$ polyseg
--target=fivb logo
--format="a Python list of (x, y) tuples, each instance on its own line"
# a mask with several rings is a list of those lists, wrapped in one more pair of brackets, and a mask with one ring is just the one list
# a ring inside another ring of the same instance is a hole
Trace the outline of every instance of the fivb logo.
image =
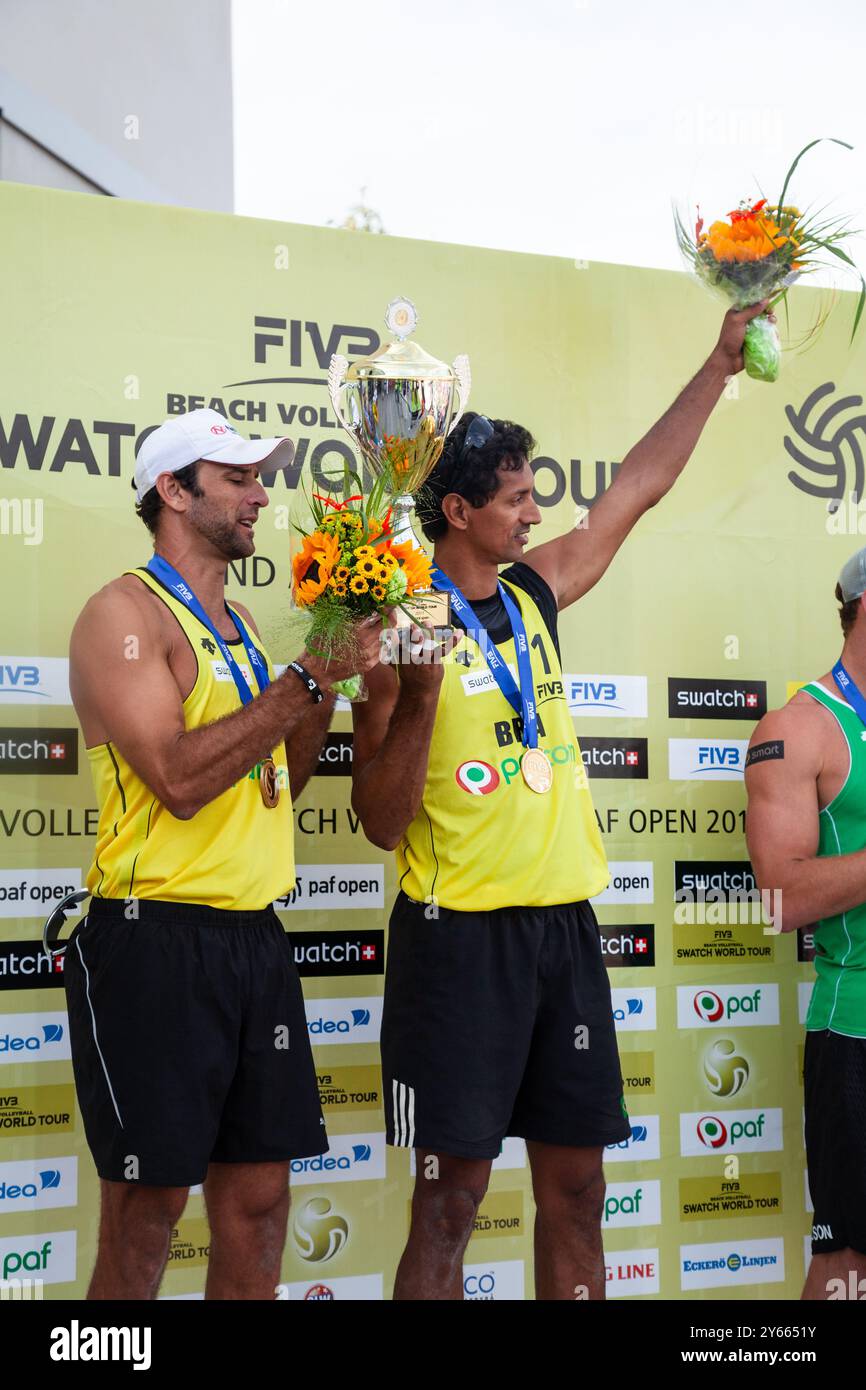
[(381, 1133), (331, 1136), (328, 1154), (293, 1160), (291, 1164), (291, 1184), (331, 1183), (336, 1181), (382, 1179), (386, 1177), (385, 1158), (385, 1136)]
[(71, 705), (71, 700), (68, 681), (68, 659), (25, 656), (0, 656), (0, 704), (13, 705), (39, 704), (44, 705)]
[(669, 779), (674, 780), (707, 781), (742, 780), (748, 740), (702, 739), (688, 739), (670, 738), (668, 742), (669, 752)]
[(77, 1157), (70, 1156), (43, 1160), (33, 1159), (0, 1164), (0, 1214), (21, 1211), (75, 1206), (77, 1201)]
[(307, 1023), (311, 1042), (316, 1046), (341, 1043), (374, 1043), (378, 1041), (381, 1024), (382, 996), (363, 998), (340, 998), (309, 1000), (306, 1004)]
[(660, 1159), (660, 1142), (659, 1115), (632, 1117), (631, 1126), (631, 1133), (628, 1139), (605, 1146), (603, 1158), (605, 1163), (620, 1161), (634, 1162)]
[(782, 1110), (778, 1108), (763, 1110), (756, 1109), (727, 1111), (722, 1115), (694, 1113), (680, 1113), (681, 1155), (686, 1156), (700, 1156), (714, 1151), (731, 1152), (760, 1152), (781, 1150), (783, 1146)]
[(33, 1061), (69, 1060), (71, 1056), (68, 1039), (67, 1018), (65, 1012), (46, 1012), (42, 1013), (0, 1015), (0, 1064)]
[(581, 675), (563, 675), (563, 686), (566, 693), (570, 713), (576, 717), (647, 718), (647, 678), (643, 676), (623, 676)]
[(779, 997), (777, 984), (764, 984), (759, 986), (743, 985), (734, 986), (720, 985), (706, 987), (678, 986), (677, 994), (678, 1028), (690, 1028), (698, 1026), (713, 1027), (723, 1020), (729, 1022), (735, 1021), (738, 1026), (771, 1026), (779, 1023)]
[(636, 1182), (608, 1183), (606, 1191), (604, 1207), (603, 1226), (612, 1229), (626, 1227), (661, 1224), (660, 1180)]
[(615, 988), (611, 990), (611, 999), (614, 1019), (617, 1031), (647, 1031), (656, 1029), (656, 991), (654, 986), (643, 989)]

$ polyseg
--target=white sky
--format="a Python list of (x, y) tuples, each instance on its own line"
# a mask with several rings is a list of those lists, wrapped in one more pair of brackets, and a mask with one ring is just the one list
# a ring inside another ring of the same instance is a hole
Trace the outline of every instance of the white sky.
[[(791, 0), (764, 8), (742, 0), (714, 6), (698, 0), (497, 0), (233, 0), (236, 210), (243, 214), (320, 225), (342, 219), (363, 188), (392, 235), (666, 268), (682, 268), (672, 231), (671, 200), (701, 207), (708, 222), (726, 214), (743, 196), (778, 195), (788, 163), (816, 135), (836, 135), (856, 146), (852, 153), (825, 144), (806, 155), (788, 197), (800, 205), (826, 203), (866, 227), (866, 9), (854, 0)], [(866, 239), (858, 240), (854, 256), (866, 268)]]

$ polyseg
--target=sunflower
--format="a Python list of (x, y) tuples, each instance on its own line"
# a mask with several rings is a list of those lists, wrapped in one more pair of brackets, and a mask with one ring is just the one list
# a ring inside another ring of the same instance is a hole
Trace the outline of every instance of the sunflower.
[(376, 553), (374, 548), (369, 545), (362, 545), (355, 548), (352, 553), (357, 560), (372, 559), (376, 559)]
[(318, 530), (303, 537), (301, 551), (294, 556), (292, 561), (295, 601), (300, 606), (308, 606), (325, 591), (340, 554), (339, 545), (335, 537)]
[(376, 581), (380, 584), (387, 584), (390, 578), (397, 566), (395, 561), (394, 566), (388, 567), (380, 563), (377, 568)]
[(334, 576), (337, 582), (346, 583), (349, 577), (349, 567), (343, 564), (338, 566), (334, 572)]
[(411, 541), (392, 544), (391, 553), (401, 564), (406, 576), (407, 584), (407, 593), (412, 593), (419, 589), (429, 588), (431, 583), (431, 571), (430, 562), (425, 554)]
[(349, 582), (349, 588), (354, 595), (361, 595), (366, 593), (370, 590), (366, 579), (356, 574)]
[(386, 590), (385, 585), (381, 583), (377, 583), (372, 586), (371, 591), (373, 598), (378, 602), (385, 600)]
[(347, 591), (347, 586), (345, 582), (340, 581), (336, 582), (332, 581), (333, 585), (333, 592), (336, 597), (341, 598), (346, 597)]
[(380, 566), (374, 555), (373, 557), (365, 557), (357, 561), (356, 568), (356, 573), (367, 579), (368, 581), (379, 575)]

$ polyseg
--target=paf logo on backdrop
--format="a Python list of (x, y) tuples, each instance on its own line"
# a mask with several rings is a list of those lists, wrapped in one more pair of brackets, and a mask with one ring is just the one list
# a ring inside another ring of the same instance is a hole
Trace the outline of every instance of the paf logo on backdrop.
[(722, 1021), (736, 1020), (737, 1026), (777, 1025), (779, 1021), (779, 997), (777, 984), (767, 983), (760, 985), (718, 985), (696, 988), (690, 985), (677, 987), (678, 1028), (711, 1027)]

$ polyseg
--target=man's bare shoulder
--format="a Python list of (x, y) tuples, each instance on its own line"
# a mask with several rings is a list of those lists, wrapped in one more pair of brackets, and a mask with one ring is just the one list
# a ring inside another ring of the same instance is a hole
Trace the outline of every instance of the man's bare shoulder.
[(770, 763), (779, 760), (818, 767), (822, 764), (828, 731), (835, 726), (834, 717), (822, 704), (801, 690), (796, 692), (784, 706), (767, 712), (755, 727), (750, 738), (747, 773), (763, 762)]
[(84, 632), (92, 632), (95, 628), (102, 627), (115, 631), (118, 624), (144, 624), (147, 632), (151, 635), (162, 629), (162, 613), (164, 606), (153, 592), (143, 583), (132, 575), (124, 574), (110, 581), (88, 599), (79, 615), (73, 630), (72, 643)]

